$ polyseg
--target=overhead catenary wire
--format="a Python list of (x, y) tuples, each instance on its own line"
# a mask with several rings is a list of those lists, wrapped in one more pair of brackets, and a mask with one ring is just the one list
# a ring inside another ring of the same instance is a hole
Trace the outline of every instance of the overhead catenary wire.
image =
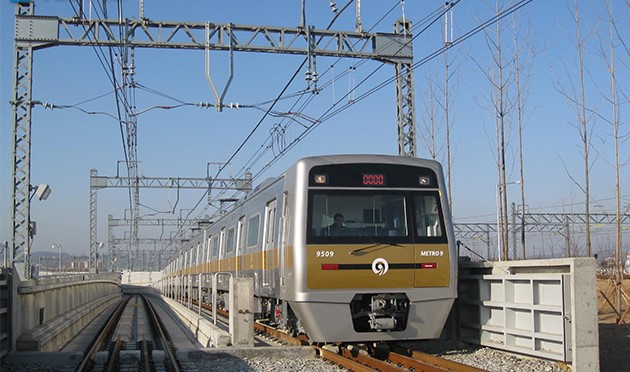
[[(382, 62), (380, 65), (357, 85), (355, 86), (336, 102), (331, 105), (331, 109), (341, 102), (345, 100), (349, 97), (354, 94), (354, 92), (359, 86), (365, 82), (372, 76), (381, 68), (386, 64)], [(426, 17), (419, 23), (425, 27), (414, 37), (414, 38), (420, 35), (441, 17), (444, 11), (439, 9), (431, 13), (433, 17), (432, 19)], [(321, 114), (320, 117), (316, 119), (314, 125), (317, 125), (328, 119), (328, 118)], [(348, 107), (355, 103), (354, 99), (349, 102), (343, 107)], [(406, 42), (409, 43), (413, 41), (413, 39)], [(331, 110), (329, 108), (325, 113)], [(357, 67), (353, 66), (352, 70)], [(366, 61), (361, 61), (362, 64)]]
[[(84, 24), (82, 29), (87, 33), (87, 37), (90, 42), (99, 62), (105, 71), (106, 75), (113, 87), (113, 91), (116, 96), (117, 112), (118, 114), (117, 119), (119, 124), (122, 144), (123, 144), (123, 152), (126, 162), (128, 160), (122, 117), (120, 113), (118, 94), (119, 87), (115, 76), (115, 71), (112, 63), (108, 63), (105, 61), (107, 57), (101, 47), (97, 47), (92, 43), (92, 39)], [(76, 8), (72, 0), (68, 1), (72, 8), (79, 17), (83, 17), (85, 15)], [(80, 0), (76, 0), (80, 10), (82, 9)]]
[[(435, 51), (429, 54), (417, 62), (413, 64), (412, 69), (415, 69), (427, 63), (443, 53), (446, 49), (459, 44), (478, 33), (493, 23), (513, 13), (534, 0), (523, 0), (512, 5), (502, 12), (495, 15), (486, 21), (462, 35), (447, 46), (443, 46)], [(378, 84), (358, 97), (352, 102), (348, 102), (342, 106), (333, 111), (335, 105), (333, 105), (320, 116), (318, 120), (286, 147), (286, 151), (281, 152), (284, 154), (292, 148), (306, 136), (312, 132), (318, 125), (330, 119), (348, 108), (395, 81), (396, 75)], [(277, 155), (271, 162), (262, 167), (262, 169), (253, 176), (255, 180), (259, 174), (262, 173), (273, 165), (279, 158)], [(357, 88), (364, 83), (375, 73), (373, 72), (361, 81), (357, 86)], [(451, 8), (448, 7), (440, 12), (439, 17), (440, 17)], [(435, 22), (431, 22), (425, 29), (428, 27)], [(345, 100), (345, 96), (338, 101)], [(376, 68), (379, 69), (384, 65), (381, 65)], [(454, 6), (457, 2), (450, 3)]]
[[(281, 150), (279, 154), (277, 155), (252, 178), (255, 179), (278, 160), (283, 155), (296, 145), (304, 137), (314, 130), (317, 126), (323, 122), (321, 115), (320, 118), (314, 120), (312, 124), (295, 140)], [(440, 7), (424, 18), (418, 23), (417, 27), (423, 27), (421, 31), (412, 38), (406, 41), (406, 44), (411, 43), (414, 39), (420, 35), (438, 20), (439, 20), (446, 11), (444, 8)], [(365, 78), (356, 86), (330, 107), (333, 108), (340, 102), (344, 100), (350, 95), (354, 93), (355, 89), (366, 81), (385, 65), (385, 63), (381, 63), (374, 71)], [(296, 112), (300, 112), (313, 100), (314, 96), (310, 95), (306, 102)], [(376, 23), (370, 30), (383, 20), (386, 16), (388, 14), (396, 8), (397, 4)], [(211, 201), (214, 202), (227, 191), (223, 190)], [(252, 158), (244, 165), (239, 174), (241, 174), (248, 168), (248, 164)], [(344, 106), (344, 109), (350, 106), (357, 102), (350, 102)], [(272, 143), (274, 139), (268, 136), (267, 142)], [(268, 149), (270, 146), (265, 146), (264, 144), (258, 148), (260, 149), (264, 148)], [(201, 200), (206, 196), (204, 195), (196, 205), (194, 209), (199, 205)], [(451, 7), (459, 2), (459, 0), (451, 3)], [(356, 66), (366, 62), (365, 59), (354, 66)], [(263, 155), (259, 154), (257, 159), (260, 159)], [(232, 155), (231, 160), (236, 154), (236, 153)], [(339, 57), (336, 62), (342, 59)], [(296, 102), (293, 107), (298, 103)]]
[[(130, 155), (127, 150), (128, 146), (128, 142), (126, 141), (120, 104), (121, 102), (119, 91), (121, 88), (116, 77), (112, 47), (108, 47), (108, 56), (106, 56), (101, 47), (97, 47), (92, 43), (92, 39), (84, 24), (83, 28), (91, 45), (96, 54), (98, 59), (113, 87), (115, 96), (117, 117), (125, 161), (127, 165), (128, 174), (130, 174), (130, 164), (129, 159)], [(72, 0), (68, 0), (73, 10), (80, 18), (84, 17), (82, 5), (79, 0), (76, 1), (80, 11), (75, 7)], [(98, 9), (94, 8), (95, 11), (100, 18), (107, 19), (107, 10), (106, 1), (104, 0), (101, 6), (102, 16), (98, 14)], [(126, 113), (132, 112), (130, 106), (126, 99), (123, 88), (123, 106)], [(129, 188), (128, 193), (130, 207), (133, 208), (133, 203), (132, 190)], [(119, 1), (119, 20), (122, 21), (122, 7)], [(119, 27), (120, 36), (122, 41), (122, 27)], [(111, 37), (108, 33), (108, 38)]]
[[(244, 140), (225, 163), (230, 163), (238, 153), (250, 139), (268, 115), (270, 115), (272, 109), (282, 97), (293, 81), (309, 60), (308, 55), (303, 61), (278, 95), (273, 101), (270, 106)], [(191, 214), (197, 208), (201, 202), (208, 194), (208, 190), (207, 189), (187, 215), (184, 221), (187, 221)], [(328, 30), (334, 23), (334, 22), (344, 9), (345, 10), (352, 1), (349, 1), (342, 9), (342, 11), (337, 12), (327, 27)], [(215, 176), (215, 178), (219, 176), (223, 168), (220, 168)], [(180, 229), (175, 235), (179, 235), (182, 230)], [(304, 96), (302, 95), (297, 100)]]
[[(264, 143), (272, 143), (274, 140), (272, 133), (266, 140), (245, 164), (241, 170), (241, 172), (249, 168), (252, 164), (261, 159), (264, 154), (260, 153), (261, 149), (269, 148), (270, 146)], [(304, 91), (288, 111), (298, 117), (304, 109), (311, 103), (315, 96), (311, 94), (308, 97), (297, 110), (295, 108), (303, 97), (307, 96), (308, 91)], [(397, 7), (397, 2), (368, 30), (366, 32), (371, 32), (379, 24)], [(336, 15), (326, 28), (328, 29), (333, 26), (334, 21), (353, 1), (349, 1)], [(325, 75), (335, 67), (333, 66), (343, 59), (339, 57), (331, 64), (330, 68), (324, 71), (321, 76)], [(320, 91), (332, 85), (334, 78), (330, 78), (332, 79), (320, 86), (319, 91)], [(336, 78), (339, 79), (348, 74), (350, 70), (347, 70)], [(364, 60), (350, 68), (354, 69), (361, 64), (367, 62)], [(290, 118), (291, 114), (285, 114), (284, 118)], [(279, 125), (282, 125), (283, 120)]]
[[(286, 113), (282, 115), (285, 119), (292, 115), (297, 116), (303, 115), (301, 113), (308, 105), (314, 99), (314, 95), (309, 95), (307, 99), (297, 111), (293, 111), (300, 101), (309, 91), (307, 90), (300, 94), (300, 95), (289, 111), (294, 114), (290, 114)], [(260, 153), (261, 149), (270, 148), (263, 143), (255, 154), (246, 163), (241, 170), (241, 172), (247, 169), (249, 163), (254, 159), (260, 159), (264, 154)], [(330, 29), (339, 15), (353, 2), (351, 0), (339, 11), (335, 15), (326, 28), (326, 29)], [(367, 32), (369, 32), (381, 22), (396, 8), (397, 4), (396, 4), (378, 20), (375, 25), (370, 28)], [(308, 58), (306, 58), (303, 63), (298, 69), (283, 90), (285, 91), (308, 60)], [(267, 140), (271, 143), (274, 141), (273, 134), (270, 134)], [(234, 158), (238, 152), (242, 148), (242, 144), (237, 151), (231, 156), (230, 161)], [(281, 99), (282, 95), (281, 93), (273, 102), (274, 105)], [(339, 57), (331, 66), (331, 68), (343, 58)], [(246, 139), (246, 141), (250, 138), (253, 133), (252, 131)], [(219, 196), (225, 194), (225, 190), (220, 192)], [(328, 69), (323, 73), (325, 74), (331, 69)], [(260, 123), (254, 128), (257, 129), (260, 125)], [(325, 86), (332, 84), (330, 81)], [(267, 112), (263, 117), (263, 118), (268, 115)], [(317, 90), (321, 92), (321, 88)], [(319, 43), (321, 39), (316, 42)]]

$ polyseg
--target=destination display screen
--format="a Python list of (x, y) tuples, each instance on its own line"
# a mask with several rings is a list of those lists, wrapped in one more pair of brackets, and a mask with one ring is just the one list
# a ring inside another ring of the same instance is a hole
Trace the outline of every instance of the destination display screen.
[(385, 186), (386, 184), (386, 178), (384, 174), (363, 174), (362, 177), (362, 181), (364, 186)]
[(315, 166), (309, 171), (309, 186), (314, 187), (368, 187), (389, 188), (393, 187), (400, 188), (438, 188), (437, 177), (434, 171), (428, 168), (423, 167), (395, 164), (355, 163), (349, 163), (347, 164), (335, 164)]

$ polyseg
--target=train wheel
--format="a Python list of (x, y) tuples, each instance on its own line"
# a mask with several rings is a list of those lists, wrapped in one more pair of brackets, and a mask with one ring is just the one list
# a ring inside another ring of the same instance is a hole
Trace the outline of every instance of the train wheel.
[(384, 360), (388, 358), (391, 349), (389, 344), (382, 342), (378, 342), (380, 343), (375, 343), (372, 350), (373, 356), (374, 357), (380, 360)]

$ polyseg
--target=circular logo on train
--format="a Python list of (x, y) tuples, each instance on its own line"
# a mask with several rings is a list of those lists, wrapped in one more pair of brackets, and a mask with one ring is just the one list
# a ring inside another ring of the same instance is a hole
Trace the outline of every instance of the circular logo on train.
[(376, 258), (372, 263), (372, 270), (375, 274), (379, 275), (383, 275), (386, 274), (389, 268), (388, 262), (385, 259), (381, 258)]

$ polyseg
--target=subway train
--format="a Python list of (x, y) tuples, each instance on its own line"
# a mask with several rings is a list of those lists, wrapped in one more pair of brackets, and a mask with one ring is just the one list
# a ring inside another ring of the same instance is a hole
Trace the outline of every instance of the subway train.
[[(423, 159), (384, 155), (330, 155), (302, 158), (279, 177), (266, 180), (190, 241), (164, 269), (164, 284), (175, 286), (183, 278), (201, 273), (230, 272), (235, 277), (253, 277), (257, 317), (295, 334), (305, 333), (312, 342), (366, 342), (438, 338), (441, 333), (457, 293), (457, 251), (442, 170), (439, 162)], [(227, 289), (227, 278), (222, 276), (216, 287), (222, 292)]]

